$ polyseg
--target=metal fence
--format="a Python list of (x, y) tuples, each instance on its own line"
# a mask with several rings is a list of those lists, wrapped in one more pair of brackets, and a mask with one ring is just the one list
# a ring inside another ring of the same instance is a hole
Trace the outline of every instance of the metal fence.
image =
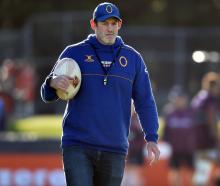
[[(192, 61), (192, 53), (197, 50), (203, 50), (209, 52), (220, 52), (220, 28), (170, 28), (166, 27), (134, 26), (128, 26), (125, 24), (121, 29), (120, 34), (126, 43), (132, 46), (140, 52), (143, 56), (149, 69), (155, 92), (159, 105), (162, 105), (166, 101), (167, 93), (174, 84), (181, 84), (188, 90), (189, 94), (193, 94), (199, 89), (201, 76), (208, 71), (220, 71), (220, 64), (218, 59), (213, 63), (209, 60), (205, 63), (197, 64)], [(83, 40), (91, 31), (89, 24), (91, 12), (66, 12), (64, 13), (50, 13), (35, 15), (29, 18), (23, 28), (19, 30), (4, 30), (0, 31), (0, 63), (7, 58), (14, 58), (27, 59), (31, 61), (38, 71), (40, 83), (45, 78), (46, 74), (50, 69), (58, 56), (65, 46)]]

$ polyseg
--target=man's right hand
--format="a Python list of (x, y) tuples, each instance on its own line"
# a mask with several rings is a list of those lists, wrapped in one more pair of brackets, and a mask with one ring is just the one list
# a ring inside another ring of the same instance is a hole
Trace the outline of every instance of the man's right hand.
[(50, 85), (51, 87), (57, 90), (58, 89), (63, 90), (61, 91), (68, 92), (66, 91), (70, 84), (70, 83), (69, 79), (65, 76), (61, 75), (62, 76), (55, 76), (51, 78)]

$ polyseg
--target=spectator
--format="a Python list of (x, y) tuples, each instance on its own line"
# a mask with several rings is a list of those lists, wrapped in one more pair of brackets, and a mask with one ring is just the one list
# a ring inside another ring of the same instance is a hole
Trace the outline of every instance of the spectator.
[(14, 104), (14, 100), (12, 96), (13, 94), (13, 87), (14, 83), (15, 75), (16, 70), (14, 61), (10, 59), (5, 59), (7, 60), (4, 60), (0, 69), (0, 91), (1, 109), (0, 108), (1, 115), (1, 127), (0, 127), (3, 131), (4, 130), (7, 128), (8, 118), (9, 120), (9, 116), (10, 114), (10, 117), (13, 112)]
[(35, 90), (36, 82), (36, 75), (34, 69), (30, 64), (25, 61), (17, 61), (10, 59), (6, 59), (3, 63), (2, 70), (1, 68), (1, 73), (2, 89), (1, 94), (4, 94), (4, 98), (7, 94), (7, 97), (12, 97), (15, 102), (13, 112), (16, 118), (17, 117), (21, 117), (28, 116), (34, 113)]
[(217, 73), (213, 72), (208, 72), (210, 73), (205, 74), (202, 80), (202, 87), (201, 89), (194, 97), (191, 104), (196, 114), (196, 122), (198, 126), (197, 129), (198, 145), (198, 149), (203, 150), (207, 150), (216, 147), (218, 138), (217, 125), (220, 108), (219, 103), (220, 95), (219, 97), (220, 91), (220, 85), (219, 76)]
[[(219, 151), (220, 145), (220, 141), (218, 131), (218, 122), (220, 114), (220, 81), (219, 74), (215, 72), (209, 72), (203, 76), (201, 83), (201, 89), (194, 97), (191, 104), (196, 114), (197, 133), (197, 137), (198, 149), (197, 154), (198, 158), (209, 159), (211, 158), (214, 162), (219, 163), (220, 158)], [(220, 179), (218, 174), (215, 181), (215, 185), (219, 185)]]
[(129, 136), (129, 146), (127, 159), (128, 163), (138, 165), (142, 165), (144, 161), (144, 155), (143, 150), (145, 146), (144, 134), (142, 129), (140, 123), (137, 113), (134, 111), (133, 111), (131, 119), (131, 124)]
[(4, 131), (5, 129), (5, 108), (4, 101), (0, 96), (0, 131)]
[(36, 84), (36, 75), (34, 69), (31, 65), (26, 62), (22, 61), (18, 66), (17, 69), (16, 78), (14, 82), (14, 96), (16, 100), (16, 107), (15, 114), (19, 117), (23, 117), (31, 115), (34, 113), (35, 90)]
[(195, 130), (196, 130), (194, 120), (194, 115), (192, 111), (189, 107), (189, 103), (187, 94), (181, 89), (181, 87), (176, 86), (171, 92), (169, 96), (172, 101), (173, 105), (172, 106), (172, 110), (166, 115), (165, 119), (164, 140), (170, 144), (172, 148), (172, 154), (170, 160), (170, 165), (171, 169), (169, 179), (171, 186), (179, 186), (184, 184), (181, 174), (181, 169), (183, 166), (187, 168), (190, 173), (190, 177), (188, 181), (191, 185), (194, 168), (194, 156), (193, 152), (194, 152), (196, 147)]
[(144, 150), (146, 143), (144, 139), (144, 134), (142, 129), (140, 123), (138, 116), (134, 109), (134, 107), (132, 107), (131, 123), (129, 135), (129, 146), (127, 158), (125, 173), (124, 178), (122, 184), (122, 186), (143, 186), (144, 184), (144, 176), (143, 171), (144, 171), (143, 167), (144, 163)]
[(14, 82), (16, 78), (16, 68), (17, 68), (14, 60), (10, 59), (5, 59), (3, 62), (1, 69), (0, 77), (1, 81), (1, 90), (8, 93), (12, 95), (13, 90), (14, 86)]

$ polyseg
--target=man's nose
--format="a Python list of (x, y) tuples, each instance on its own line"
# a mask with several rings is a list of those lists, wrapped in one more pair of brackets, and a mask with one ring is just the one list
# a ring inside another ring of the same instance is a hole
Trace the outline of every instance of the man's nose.
[(113, 27), (110, 23), (108, 26), (108, 31), (112, 31), (113, 29)]

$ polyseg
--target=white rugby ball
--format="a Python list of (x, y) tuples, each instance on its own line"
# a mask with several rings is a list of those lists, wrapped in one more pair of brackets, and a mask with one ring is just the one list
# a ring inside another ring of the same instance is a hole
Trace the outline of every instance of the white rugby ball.
[[(71, 83), (67, 89), (67, 92), (65, 92), (59, 89), (56, 92), (59, 98), (63, 100), (68, 100), (73, 98), (78, 92), (80, 88), (81, 82), (81, 72), (79, 66), (76, 61), (71, 58), (63, 58), (59, 60), (56, 65), (53, 72), (53, 76), (58, 76), (63, 75), (69, 78), (69, 79)], [(75, 86), (72, 84), (73, 80), (76, 76), (80, 82)]]

